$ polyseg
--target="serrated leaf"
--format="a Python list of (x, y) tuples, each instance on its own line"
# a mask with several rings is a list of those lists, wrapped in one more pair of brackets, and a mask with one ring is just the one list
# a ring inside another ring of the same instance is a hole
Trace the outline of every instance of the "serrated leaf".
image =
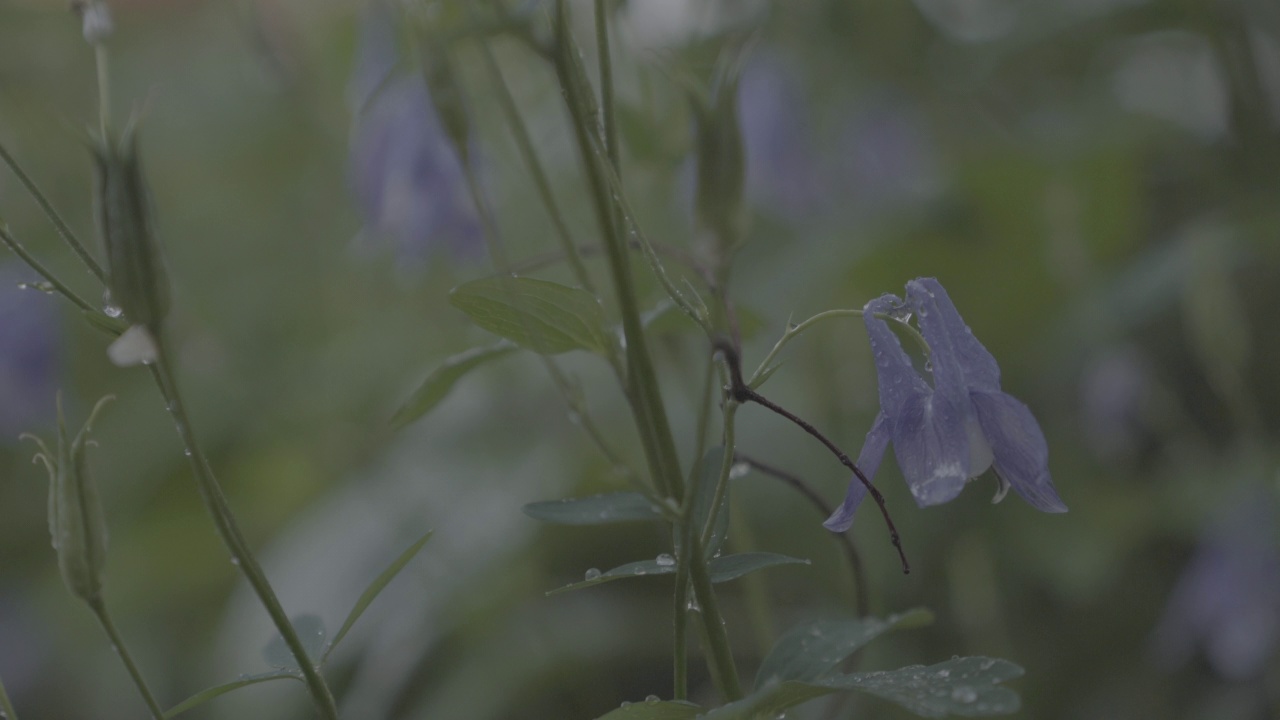
[(421, 550), (432, 536), (434, 531), (430, 530), (402, 553), (370, 583), (359, 598), (330, 644), (319, 657), (321, 665), (341, 641), (364, 612), (380, 593)]
[(662, 508), (642, 493), (634, 492), (619, 492), (576, 498), (531, 503), (524, 506), (523, 511), (532, 518), (546, 522), (567, 525), (590, 525), (642, 521), (663, 520)]
[(451, 303), (466, 314), (477, 325), (528, 349), (544, 354), (557, 354), (580, 348), (605, 355), (610, 347), (603, 310), (596, 297), (587, 291), (540, 279), (517, 277), (490, 277), (457, 286), (450, 294)]
[(1005, 660), (982, 657), (957, 658), (930, 666), (914, 666), (886, 672), (857, 673), (825, 679), (823, 685), (867, 692), (894, 702), (923, 717), (944, 717), (952, 715), (971, 717), (1010, 714), (1020, 709), (1020, 697), (1014, 690), (999, 686), (1002, 682), (1022, 676), (1024, 672), (1020, 666)]
[(285, 670), (277, 670), (266, 673), (243, 676), (234, 681), (211, 687), (193, 695), (164, 713), (164, 719), (172, 718), (219, 696), (247, 686), (280, 679), (292, 679), (301, 681), (302, 677), (294, 672)]
[(703, 716), (707, 720), (752, 720), (758, 717), (773, 717), (797, 705), (839, 690), (856, 690), (873, 694), (896, 703), (921, 716), (933, 718), (953, 715), (971, 717), (1011, 714), (1020, 708), (1020, 698), (1013, 690), (999, 686), (1002, 682), (1023, 675), (1022, 668), (1010, 662), (991, 658), (971, 657), (954, 659), (928, 667), (912, 666), (890, 671), (830, 675), (814, 681), (806, 682), (794, 680), (768, 683), (746, 698), (710, 711)]
[(923, 609), (916, 609), (884, 619), (870, 617), (859, 619), (826, 619), (803, 623), (786, 632), (775, 644), (761, 664), (754, 685), (757, 690), (772, 683), (794, 680), (803, 681), (816, 681), (835, 668), (848, 657), (874, 639), (892, 629), (907, 627), (917, 627), (933, 621), (932, 613)]
[[(691, 510), (691, 520), (699, 533), (705, 526), (711, 509), (723, 459), (723, 448), (719, 446), (708, 449), (697, 465), (698, 483)], [(712, 530), (710, 541), (703, 550), (707, 558), (711, 558), (720, 551), (727, 536), (729, 520), (729, 489), (726, 487)], [(682, 538), (677, 528), (673, 533), (673, 543), (677, 553), (681, 552)]]
[[(316, 663), (322, 656), (325, 648), (326, 630), (323, 620), (318, 616), (313, 614), (301, 614), (291, 619), (291, 623), (301, 642), (309, 660)], [(281, 635), (277, 633), (269, 642), (263, 651), (263, 656), (269, 665), (278, 669), (298, 669), (297, 660)]]
[(599, 720), (693, 720), (702, 709), (698, 706), (684, 701), (643, 701), (626, 704), (596, 719)]
[[(714, 558), (708, 564), (710, 578), (713, 583), (726, 582), (740, 577), (754, 571), (785, 564), (807, 564), (808, 561), (773, 553), (742, 553)], [(673, 574), (676, 570), (674, 559), (668, 564), (661, 564), (656, 560), (645, 560), (625, 564), (587, 579), (547, 592), (547, 596), (628, 578)]]
[(464, 376), (481, 365), (505, 356), (517, 350), (517, 346), (506, 340), (494, 345), (471, 349), (448, 358), (435, 368), (392, 416), (390, 423), (394, 429), (402, 428), (430, 412), (446, 397), (456, 383)]

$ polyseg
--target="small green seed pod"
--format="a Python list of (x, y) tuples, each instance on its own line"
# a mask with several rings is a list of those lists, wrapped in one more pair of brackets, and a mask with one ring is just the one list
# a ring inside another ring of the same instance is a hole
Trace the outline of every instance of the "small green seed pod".
[(153, 336), (158, 336), (160, 326), (169, 309), (169, 289), (162, 259), (153, 230), (149, 194), (138, 156), (136, 135), (131, 125), (117, 142), (106, 137), (92, 146), (96, 179), (96, 212), (98, 229), (106, 251), (111, 302), (121, 310), (131, 325), (142, 325)]
[(69, 443), (59, 397), (58, 404), (58, 439), (57, 454), (51, 453), (42, 440), (34, 435), (22, 435), (35, 441), (41, 449), (33, 460), (43, 462), (49, 473), (50, 481), (48, 520), (53, 546), (57, 554), (59, 567), (65, 583), (72, 594), (90, 604), (100, 603), (108, 540), (105, 518), (100, 498), (86, 462), (86, 449), (93, 421), (99, 411), (112, 396), (106, 396), (96, 404), (81, 431)]

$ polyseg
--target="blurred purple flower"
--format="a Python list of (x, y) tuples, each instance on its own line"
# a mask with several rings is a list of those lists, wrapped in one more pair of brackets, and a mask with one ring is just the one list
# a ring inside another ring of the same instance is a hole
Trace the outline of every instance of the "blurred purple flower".
[(1136, 347), (1126, 345), (1108, 349), (1088, 363), (1083, 373), (1081, 388), (1081, 413), (1086, 444), (1100, 459), (1109, 460), (1130, 456), (1137, 450), (1144, 425), (1143, 409), (1151, 390), (1150, 371), (1141, 353)]
[(849, 198), (864, 208), (879, 209), (897, 204), (928, 199), (938, 194), (941, 184), (940, 173), (933, 148), (926, 130), (922, 127), (920, 113), (899, 101), (882, 97), (867, 99), (863, 107), (850, 115), (850, 119), (835, 148), (832, 159), (840, 165), (830, 171), (839, 186), (845, 188)]
[[(1027, 406), (1001, 390), (998, 364), (964, 322), (943, 288), (934, 278), (919, 278), (906, 284), (907, 303), (893, 295), (885, 295), (866, 304), (864, 318), (878, 370), (880, 409), (856, 463), (869, 479), (873, 478), (890, 441), (907, 484), (920, 507), (952, 501), (970, 480), (993, 466), (1001, 484), (998, 501), (1010, 486), (1032, 506), (1046, 512), (1065, 512), (1067, 508), (1053, 487), (1047, 464), (1047, 442)], [(904, 310), (914, 313), (931, 352), (932, 386), (916, 371), (894, 332), (876, 313), (901, 314)], [(823, 525), (832, 531), (843, 532), (852, 525), (854, 513), (867, 491), (855, 477), (842, 504)]]
[(18, 283), (32, 279), (22, 269), (11, 264), (0, 266), (0, 442), (15, 442), (19, 433), (51, 421), (59, 365), (59, 344), (58, 321), (54, 299), (37, 290), (20, 288)]
[(1225, 679), (1243, 679), (1259, 675), (1280, 646), (1280, 505), (1273, 494), (1260, 487), (1252, 487), (1233, 500), (1203, 535), (1199, 545), (1171, 593), (1164, 614), (1154, 633), (1151, 648), (1159, 663), (1169, 668), (1185, 663), (1199, 644), (1213, 669)]
[(374, 2), (363, 20), (349, 91), (353, 120), (349, 160), (353, 193), (364, 216), (366, 234), (393, 242), (400, 259), (421, 261), (440, 247), (456, 257), (475, 255), (482, 250), (480, 225), (466, 185), (459, 159), (430, 101), (426, 83), (421, 74), (398, 69), (396, 30), (389, 8)]
[(738, 105), (743, 143), (747, 161), (746, 194), (753, 203), (792, 217), (808, 213), (821, 203), (822, 193), (816, 153), (809, 140), (812, 136), (812, 125), (800, 78), (786, 62), (766, 53), (755, 56), (743, 71), (738, 87)]

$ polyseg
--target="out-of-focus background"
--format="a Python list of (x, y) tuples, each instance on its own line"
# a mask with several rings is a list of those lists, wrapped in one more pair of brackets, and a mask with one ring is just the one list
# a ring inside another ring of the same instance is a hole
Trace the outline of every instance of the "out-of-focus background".
[[(932, 607), (937, 624), (886, 638), (864, 653), (865, 670), (941, 661), (957, 653), (1006, 657), (1024, 666), (1022, 718), (1269, 718), (1280, 712), (1280, 379), (1280, 7), (1269, 0), (853, 0), (794, 3), (633, 0), (612, 5), (625, 181), (646, 231), (667, 246), (698, 249), (692, 213), (692, 119), (680, 81), (706, 82), (719, 50), (754, 33), (740, 88), (750, 222), (730, 292), (752, 322), (744, 353), (753, 367), (794, 317), (861, 304), (918, 276), (937, 276), (1004, 371), (1004, 389), (1031, 405), (1050, 442), (1053, 479), (1071, 512), (1045, 516), (1014, 497), (992, 507), (989, 477), (948, 505), (918, 510), (890, 461), (879, 478), (915, 569), (903, 577), (879, 519), (867, 508), (853, 532), (867, 562), (876, 612)], [(600, 569), (664, 552), (667, 542), (655, 528), (548, 529), (520, 513), (524, 503), (618, 486), (534, 358), (518, 355), (468, 377), (432, 415), (397, 433), (388, 417), (436, 361), (490, 339), (447, 303), (448, 288), (493, 270), (417, 80), (391, 64), (413, 65), (378, 11), (347, 0), (115, 1), (109, 65), (117, 121), (135, 112), (174, 291), (173, 332), (196, 429), (288, 610), (319, 614), (333, 630), (376, 571), (429, 527), (436, 536), (337, 650), (331, 672), (348, 718), (589, 718), (652, 693), (669, 698), (670, 582), (649, 577), (549, 598), (542, 593)], [(152, 686), (169, 705), (206, 686), (265, 669), (270, 626), (212, 532), (170, 422), (146, 373), (109, 364), (104, 339), (55, 297), (15, 287), (31, 277), (7, 251), (0, 254), (0, 674), (24, 718), (139, 718), (143, 709), (91, 615), (63, 589), (46, 529), (44, 476), (19, 432), (50, 434), (57, 390), (74, 425), (108, 392), (91, 463), (105, 500), (111, 535), (106, 597)], [(97, 125), (94, 55), (62, 0), (10, 0), (0, 5), (0, 138), (83, 237), (92, 237), (90, 170), (83, 129)], [(812, 615), (850, 613), (852, 599), (842, 557), (811, 506), (772, 479), (750, 473), (735, 481), (732, 544), (813, 559), (722, 587), (730, 631), (747, 673), (776, 631)], [(791, 345), (768, 393), (856, 453), (877, 409), (874, 367), (859, 322), (822, 325)], [(552, 228), (502, 123), (473, 44), (456, 46), (474, 118), (478, 161), (511, 257), (520, 262), (554, 249)], [(595, 229), (551, 70), (516, 41), (493, 43), (580, 243), (592, 245)], [(836, 503), (846, 474), (809, 436), (749, 406), (738, 418), (741, 449), (803, 477)], [(686, 326), (655, 327), (659, 370), (686, 462), (706, 348)], [(82, 293), (94, 287), (9, 171), (0, 172), (0, 213), (10, 229)], [(642, 463), (620, 392), (598, 359), (568, 355), (595, 419), (638, 469)], [(306, 693), (288, 682), (243, 690), (191, 712), (192, 718), (309, 717)], [(906, 717), (890, 704), (861, 697), (836, 717)], [(593, 73), (590, 2), (575, 4), (581, 40)], [(661, 294), (637, 262), (648, 306)], [(695, 659), (695, 696), (714, 694)], [(790, 716), (819, 717), (821, 701)]]

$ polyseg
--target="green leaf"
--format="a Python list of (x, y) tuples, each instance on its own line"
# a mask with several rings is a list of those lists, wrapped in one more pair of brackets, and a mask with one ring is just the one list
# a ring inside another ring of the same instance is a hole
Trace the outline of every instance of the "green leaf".
[(713, 710), (704, 715), (705, 720), (752, 720), (758, 717), (773, 717), (797, 705), (839, 690), (856, 690), (869, 693), (894, 702), (921, 716), (933, 718), (954, 715), (972, 717), (1009, 714), (1019, 710), (1020, 698), (1013, 690), (999, 686), (1002, 682), (1023, 675), (1021, 667), (1007, 661), (981, 657), (957, 658), (931, 666), (909, 666), (898, 670), (834, 675), (807, 682), (795, 680), (767, 683), (748, 697)]
[(506, 340), (490, 346), (471, 349), (448, 358), (431, 372), (421, 384), (397, 410), (389, 422), (396, 430), (407, 425), (425, 415), (433, 409), (446, 397), (458, 380), (479, 366), (510, 354), (519, 348)]
[(583, 348), (604, 355), (610, 348), (603, 310), (596, 297), (584, 290), (538, 279), (519, 277), (490, 277), (457, 286), (451, 293), (451, 302), (477, 325), (524, 347), (543, 354), (556, 354)]
[[(291, 623), (301, 642), (309, 660), (315, 662), (323, 656), (327, 632), (323, 621), (319, 616), (312, 614), (301, 614), (291, 619)], [(297, 660), (281, 635), (277, 633), (263, 650), (264, 657), (269, 665), (278, 669), (296, 670), (298, 666)]]
[(188, 698), (164, 713), (164, 719), (173, 718), (206, 702), (219, 696), (247, 686), (270, 681), (284, 679), (292, 679), (301, 681), (301, 677), (293, 671), (281, 670), (277, 670), (266, 673), (242, 676), (236, 680), (206, 689)]
[(837, 676), (823, 681), (824, 685), (867, 692), (892, 701), (923, 717), (945, 717), (951, 715), (971, 717), (1010, 714), (1020, 709), (1020, 697), (1014, 690), (999, 686), (1002, 682), (1022, 676), (1024, 672), (1020, 666), (1005, 660), (982, 657), (956, 658), (930, 666), (913, 666), (887, 672), (857, 673)]
[(336, 635), (320, 657), (320, 663), (323, 664), (359, 618), (380, 593), (421, 550), (432, 536), (433, 530), (428, 530), (424, 535), (403, 552), (381, 573), (372, 581), (359, 598)]
[(790, 564), (810, 564), (810, 560), (791, 557), (775, 553), (763, 552), (749, 552), (722, 556), (714, 558), (709, 561), (709, 570), (710, 578), (713, 583), (720, 583), (733, 580), (755, 571), (776, 566)]
[[(729, 581), (758, 570), (785, 564), (807, 564), (809, 561), (772, 553), (759, 553), (751, 552), (718, 557), (709, 560), (709, 572), (712, 583), (720, 583)], [(549, 591), (548, 596), (627, 578), (674, 574), (676, 570), (674, 560), (666, 556), (660, 562), (656, 559), (628, 563), (597, 575), (588, 571), (589, 577), (582, 581)]]
[(530, 503), (524, 506), (523, 511), (532, 518), (550, 523), (568, 525), (591, 525), (643, 521), (663, 520), (662, 508), (642, 493), (634, 492), (621, 492), (595, 495), (586, 497)]
[(881, 620), (877, 618), (818, 620), (801, 624), (788, 631), (775, 644), (760, 666), (754, 685), (757, 690), (771, 683), (793, 680), (816, 681), (852, 654), (883, 633), (896, 628), (915, 627), (931, 623), (934, 617), (928, 610), (916, 609)]
[(684, 701), (647, 701), (628, 703), (596, 719), (598, 720), (693, 720), (702, 709), (698, 706)]

